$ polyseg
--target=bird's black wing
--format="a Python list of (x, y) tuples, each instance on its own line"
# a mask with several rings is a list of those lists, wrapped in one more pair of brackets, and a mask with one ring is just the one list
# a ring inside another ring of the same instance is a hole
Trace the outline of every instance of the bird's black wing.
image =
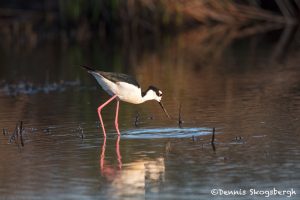
[(116, 83), (117, 82), (124, 82), (135, 85), (136, 86), (139, 88), (140, 88), (140, 86), (136, 79), (129, 75), (124, 74), (120, 73), (116, 73), (108, 72), (98, 71), (90, 67), (84, 66), (80, 66), (83, 68), (84, 68), (90, 72), (94, 72), (98, 73), (107, 79), (111, 81)]
[(140, 86), (136, 79), (129, 75), (124, 74), (120, 73), (105, 72), (101, 71), (95, 71), (97, 72), (104, 77), (109, 80), (116, 83), (117, 82), (124, 82), (137, 86), (139, 89), (140, 87)]

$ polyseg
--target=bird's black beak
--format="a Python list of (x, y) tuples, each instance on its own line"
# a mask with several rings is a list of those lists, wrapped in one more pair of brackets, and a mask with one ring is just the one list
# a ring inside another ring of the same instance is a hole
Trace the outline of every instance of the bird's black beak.
[(168, 113), (164, 107), (161, 101), (159, 102), (158, 102), (165, 113), (168, 118), (170, 119), (170, 117)]

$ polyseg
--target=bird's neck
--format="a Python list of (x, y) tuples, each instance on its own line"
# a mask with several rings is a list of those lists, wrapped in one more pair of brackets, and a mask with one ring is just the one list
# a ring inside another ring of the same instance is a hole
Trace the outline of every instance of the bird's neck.
[(153, 100), (154, 98), (153, 94), (152, 93), (147, 91), (148, 92), (143, 92), (141, 98), (141, 102), (142, 100), (141, 104), (142, 103), (146, 101)]

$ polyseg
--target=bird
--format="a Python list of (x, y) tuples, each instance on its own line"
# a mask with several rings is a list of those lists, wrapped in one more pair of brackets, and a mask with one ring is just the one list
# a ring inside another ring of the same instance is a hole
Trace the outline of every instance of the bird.
[(162, 103), (162, 97), (163, 93), (157, 87), (150, 85), (146, 91), (142, 92), (141, 88), (139, 84), (135, 78), (129, 75), (120, 73), (109, 72), (99, 71), (87, 66), (80, 66), (83, 68), (95, 78), (104, 91), (105, 91), (112, 97), (105, 102), (97, 108), (99, 118), (103, 131), (104, 137), (106, 137), (106, 133), (101, 113), (102, 109), (112, 101), (116, 98), (117, 104), (116, 104), (115, 127), (118, 135), (120, 135), (118, 120), (119, 106), (119, 102), (122, 101), (134, 104), (140, 104), (150, 100), (154, 100), (157, 101), (168, 118), (170, 119), (170, 116), (165, 108)]

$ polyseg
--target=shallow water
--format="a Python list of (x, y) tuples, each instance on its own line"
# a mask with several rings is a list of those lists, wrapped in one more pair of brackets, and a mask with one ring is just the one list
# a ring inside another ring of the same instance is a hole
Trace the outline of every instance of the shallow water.
[[(212, 196), (211, 189), (235, 190), (246, 189), (248, 194), (237, 196), (242, 199), (254, 199), (250, 194), (250, 189), (265, 190), (277, 189), (285, 190), (293, 188), (298, 194), (291, 199), (297, 199), (300, 193), (300, 141), (299, 137), (300, 123), (300, 94), (299, 41), (294, 43), (279, 60), (274, 58), (273, 50), (280, 39), (280, 31), (240, 39), (232, 38), (223, 45), (215, 46), (214, 40), (200, 40), (205, 37), (201, 29), (174, 37), (171, 42), (167, 40), (148, 49), (129, 49), (113, 46), (107, 52), (102, 49), (103, 44), (95, 42), (90, 45), (61, 47), (55, 43), (41, 45), (26, 52), (19, 49), (1, 47), (2, 54), (0, 82), (0, 128), (4, 130), (0, 137), (0, 199), (184, 199), (231, 199), (237, 197), (222, 195)], [(174, 120), (168, 120), (156, 102), (150, 102), (140, 105), (120, 104), (119, 122), (121, 137), (117, 136), (114, 126), (115, 102), (103, 109), (104, 120), (108, 137), (104, 140), (96, 111), (97, 106), (109, 98), (89, 75), (78, 66), (86, 63), (107, 71), (116, 71), (133, 74), (145, 89), (150, 84), (158, 86), (163, 92), (163, 102)], [(14, 140), (9, 145), (9, 140), (19, 120), (23, 121), (23, 133), (24, 146)], [(179, 104), (183, 121), (182, 128), (178, 126)], [(211, 143), (212, 128), (216, 130), (215, 134), (214, 149)], [(277, 196), (273, 198), (286, 199), (285, 196)], [(254, 198), (265, 199), (258, 195)], [(265, 40), (271, 36), (272, 40)]]

